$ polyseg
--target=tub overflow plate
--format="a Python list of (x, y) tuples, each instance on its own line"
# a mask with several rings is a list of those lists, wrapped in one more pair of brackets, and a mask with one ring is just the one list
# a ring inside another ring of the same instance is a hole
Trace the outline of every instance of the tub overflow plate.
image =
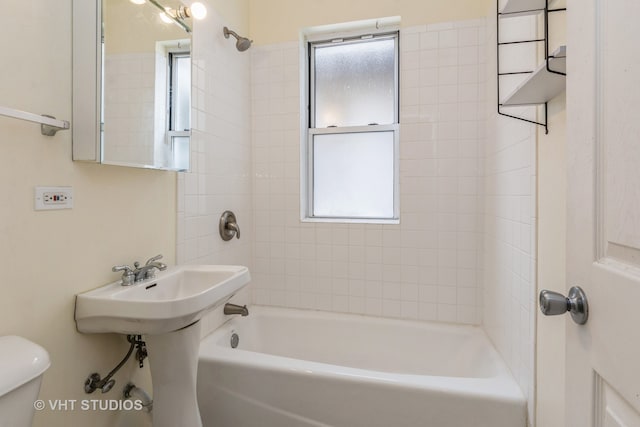
[(239, 338), (238, 334), (234, 332), (235, 333), (232, 333), (230, 340), (231, 347), (236, 349), (239, 343)]

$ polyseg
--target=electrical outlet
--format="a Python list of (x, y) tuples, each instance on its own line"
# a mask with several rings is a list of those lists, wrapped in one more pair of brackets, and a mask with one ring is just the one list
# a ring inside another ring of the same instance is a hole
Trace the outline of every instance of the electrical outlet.
[(72, 187), (35, 187), (35, 210), (46, 210), (69, 209), (73, 209), (73, 191)]

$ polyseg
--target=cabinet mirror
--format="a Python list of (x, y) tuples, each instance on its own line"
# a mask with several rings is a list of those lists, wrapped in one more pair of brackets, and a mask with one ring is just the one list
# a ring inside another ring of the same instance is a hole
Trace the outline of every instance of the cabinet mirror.
[(186, 8), (176, 0), (99, 0), (73, 0), (73, 159), (123, 166), (170, 170), (189, 170), (189, 153), (191, 105), (191, 20)]

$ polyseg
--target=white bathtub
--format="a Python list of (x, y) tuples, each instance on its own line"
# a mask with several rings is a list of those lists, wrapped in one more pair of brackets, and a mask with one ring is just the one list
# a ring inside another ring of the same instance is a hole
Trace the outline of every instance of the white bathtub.
[[(204, 427), (297, 427), (306, 426), (379, 427), (526, 427), (526, 402), (517, 384), (481, 329), (474, 327), (392, 320), (360, 316), (253, 306), (248, 317), (232, 319), (201, 342), (198, 372), (198, 399)], [(234, 350), (229, 343), (234, 332), (239, 336), (239, 345)]]

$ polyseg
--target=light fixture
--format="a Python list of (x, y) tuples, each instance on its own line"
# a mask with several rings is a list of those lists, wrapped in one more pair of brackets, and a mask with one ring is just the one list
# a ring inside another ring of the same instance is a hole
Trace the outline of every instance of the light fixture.
[[(173, 22), (181, 27), (188, 33), (192, 32), (191, 28), (183, 20), (187, 18), (203, 19), (206, 17), (207, 13), (206, 7), (201, 2), (194, 2), (190, 7), (182, 6), (176, 9), (174, 9), (162, 6), (157, 0), (148, 0), (154, 6), (161, 10), (160, 17), (164, 23), (169, 23)], [(143, 3), (147, 0), (131, 0), (133, 2), (142, 2)]]
[(203, 3), (197, 2), (193, 2), (195, 3), (192, 3), (189, 9), (190, 9), (192, 16), (196, 19), (200, 20), (205, 18), (207, 14), (207, 10)]
[(139, 5), (143, 4), (147, 1), (145, 0), (130, 0), (131, 2), (131, 3)]
[(191, 17), (190, 11), (189, 7), (181, 6), (177, 9), (170, 9), (169, 8), (168, 13), (170, 13), (172, 17), (181, 19), (185, 19)]
[(190, 7), (181, 6), (177, 9), (169, 9), (168, 13), (175, 18), (184, 19), (192, 17), (196, 19), (202, 19), (206, 16), (207, 12), (206, 8), (202, 3), (198, 2), (194, 2)]

